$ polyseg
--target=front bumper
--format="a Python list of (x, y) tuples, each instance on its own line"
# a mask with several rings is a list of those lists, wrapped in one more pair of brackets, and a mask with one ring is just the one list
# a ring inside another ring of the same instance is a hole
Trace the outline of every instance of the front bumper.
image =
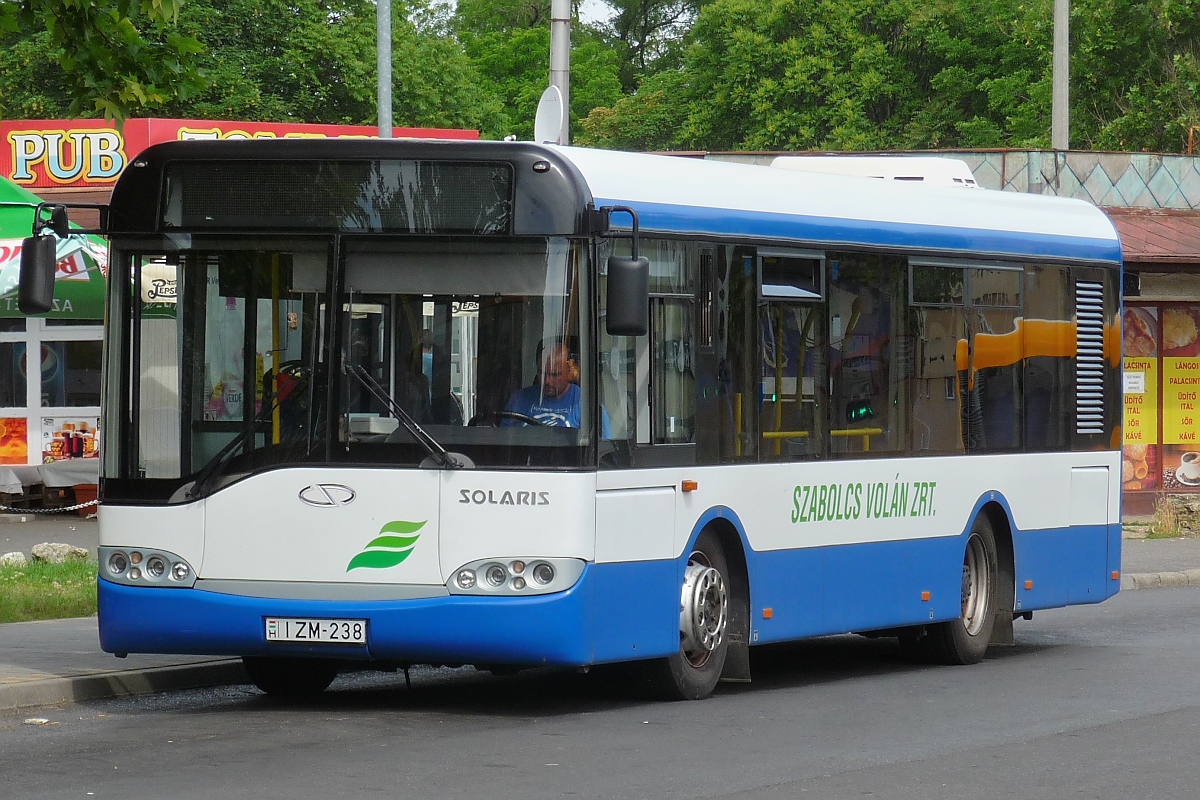
[[(357, 660), (414, 663), (582, 666), (600, 662), (654, 657), (678, 650), (677, 596), (672, 599), (674, 562), (648, 562), (638, 565), (587, 565), (575, 586), (555, 594), (525, 597), (450, 596), (409, 600), (369, 601), (316, 601), (235, 596), (196, 589), (137, 587), (117, 584), (101, 578), (98, 583), (100, 642), (105, 652), (246, 656), (316, 656)], [(367, 646), (266, 642), (264, 631), (265, 616), (367, 619)], [(596, 598), (602, 598), (603, 616), (595, 613)], [(663, 598), (656, 597), (658, 586), (669, 587)]]

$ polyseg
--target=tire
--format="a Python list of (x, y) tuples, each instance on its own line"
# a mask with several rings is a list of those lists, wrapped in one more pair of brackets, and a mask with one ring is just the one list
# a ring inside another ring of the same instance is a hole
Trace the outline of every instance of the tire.
[(658, 696), (672, 700), (698, 700), (708, 698), (714, 691), (723, 671), (728, 648), (729, 598), (729, 568), (722, 548), (715, 534), (705, 530), (698, 538), (689, 557), (681, 592), (680, 621), (680, 650), (676, 654), (648, 663), (652, 687)]
[(243, 660), (244, 667), (253, 684), (268, 695), (282, 697), (301, 697), (315, 695), (325, 690), (338, 675), (338, 665), (335, 661), (323, 659), (256, 657), (245, 656)]
[(931, 626), (928, 634), (920, 643), (928, 649), (929, 656), (936, 662), (953, 665), (964, 665), (977, 663), (983, 659), (990, 641), (995, 621), (998, 593), (998, 558), (991, 522), (982, 512), (976, 519), (969, 534), (963, 560), (961, 592), (961, 616), (957, 619)]

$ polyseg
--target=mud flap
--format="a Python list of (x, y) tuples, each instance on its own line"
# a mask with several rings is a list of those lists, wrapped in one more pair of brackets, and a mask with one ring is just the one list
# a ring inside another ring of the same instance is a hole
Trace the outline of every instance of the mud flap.
[(728, 645), (726, 657), (721, 676), (721, 682), (745, 683), (751, 682), (748, 635), (749, 627), (749, 606), (745, 601), (731, 603), (728, 631)]
[(1011, 646), (1015, 644), (1013, 628), (1013, 616), (1012, 611), (1002, 610), (996, 612), (993, 628), (989, 642), (989, 646)]

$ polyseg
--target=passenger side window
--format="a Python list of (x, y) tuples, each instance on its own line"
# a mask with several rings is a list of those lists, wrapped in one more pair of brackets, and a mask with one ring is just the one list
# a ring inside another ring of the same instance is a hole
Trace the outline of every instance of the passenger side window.
[(828, 308), (829, 342), (829, 435), (831, 457), (852, 457), (867, 453), (904, 451), (908, 445), (908, 379), (912, 373), (913, 342), (905, 329), (907, 300), (905, 260), (867, 254), (829, 254)]
[(915, 372), (910, 389), (912, 424), (910, 450), (916, 454), (953, 454), (966, 452), (963, 436), (964, 422), (960, 405), (960, 369), (965, 379), (969, 356), (965, 309), (966, 299), (966, 273), (961, 266), (912, 263), (911, 268), (912, 326), (916, 351)]
[(824, 255), (820, 253), (759, 249), (760, 280), (759, 329), (761, 374), (759, 401), (761, 461), (793, 460), (824, 457), (827, 426), (822, 411), (827, 404), (825, 313), (823, 298)]

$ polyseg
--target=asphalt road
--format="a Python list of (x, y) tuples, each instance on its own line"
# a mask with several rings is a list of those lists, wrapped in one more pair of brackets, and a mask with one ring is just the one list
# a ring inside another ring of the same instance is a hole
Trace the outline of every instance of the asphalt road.
[(270, 700), (248, 686), (169, 694), (137, 700), (88, 703), (37, 713), (52, 724), (22, 725), (25, 715), (0, 717), (0, 766), (6, 798), (324, 798), (331, 797), (446, 798), (865, 798), (1193, 798), (1200, 792), (1200, 625), (1200, 588), (1129, 591), (1102, 605), (1038, 613), (1033, 621), (1017, 623), (1018, 646), (993, 650), (983, 664), (959, 669), (902, 663), (893, 643), (846, 636), (755, 651), (753, 685), (724, 685), (711, 701), (661, 704), (630, 698), (616, 675), (541, 671), (500, 678), (467, 670), (420, 670), (407, 690), (402, 676), (365, 673), (343, 677), (321, 698), (303, 703)]

